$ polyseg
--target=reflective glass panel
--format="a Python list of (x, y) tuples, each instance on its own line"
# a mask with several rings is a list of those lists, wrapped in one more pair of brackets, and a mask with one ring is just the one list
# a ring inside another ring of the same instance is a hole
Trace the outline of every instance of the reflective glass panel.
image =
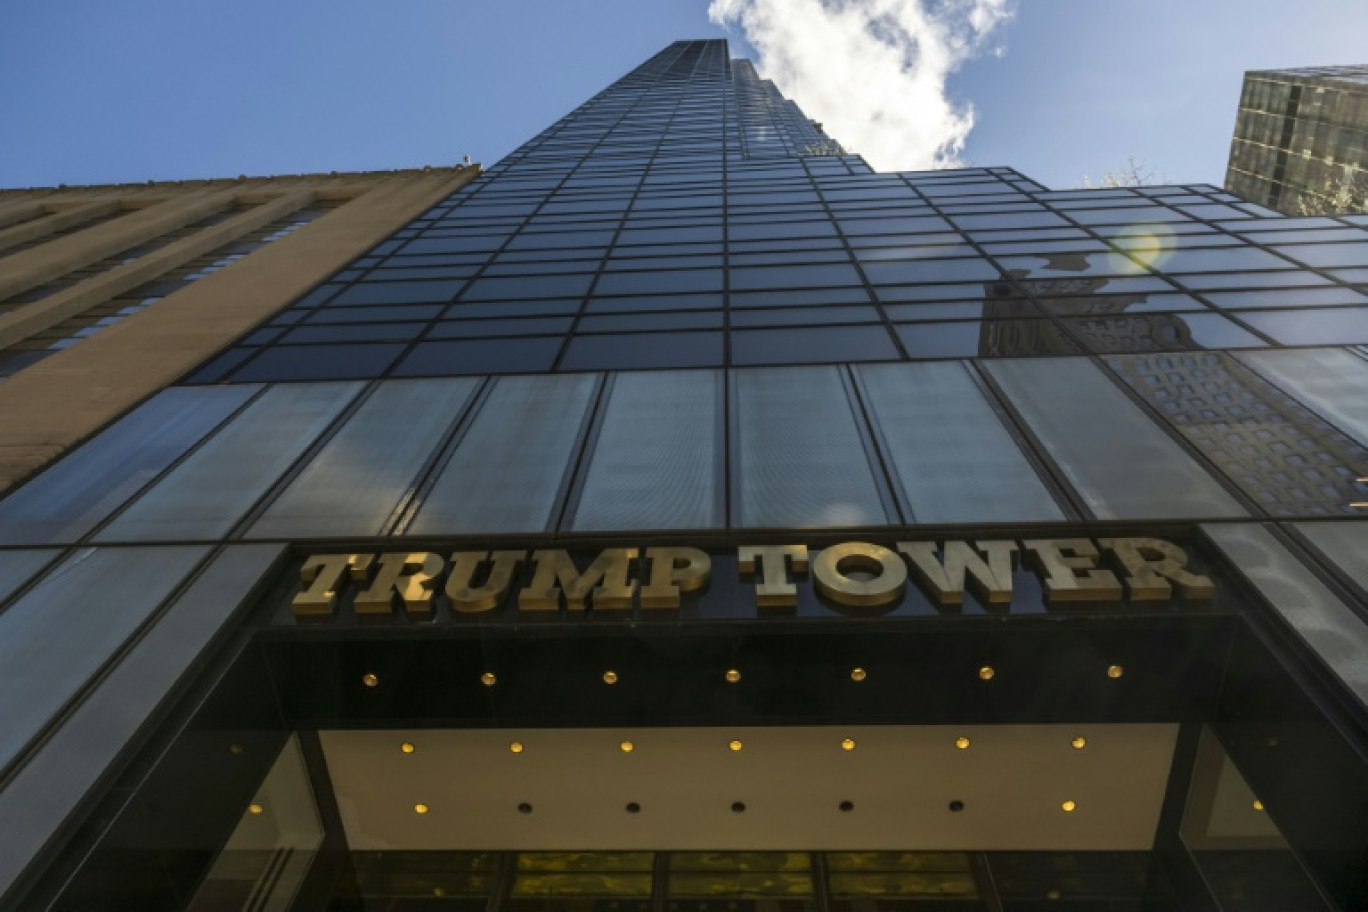
[(1243, 509), (1205, 470), (1118, 389), (1093, 363), (1081, 358), (994, 360), (984, 364), (1038, 439), (1098, 518), (1174, 518), (1245, 515)]
[(393, 381), (383, 382), (252, 527), (248, 536), (258, 538), (373, 536), (381, 533), (392, 513), (412, 491), (418, 472), (478, 386), (478, 381), (467, 379)]
[(241, 517), (322, 432), (362, 388), (360, 383), (276, 384), (132, 504), (95, 537), (100, 541), (192, 540), (224, 536)]
[(1346, 349), (1332, 348), (1277, 350), (1239, 353), (1236, 357), (1358, 441), (1361, 445), (1368, 446), (1368, 360)]
[(734, 398), (738, 481), (732, 493), (735, 522), (740, 526), (801, 528), (881, 524), (888, 520), (840, 371), (833, 367), (739, 370), (734, 373)]
[(858, 367), (889, 460), (910, 511), (909, 521), (916, 523), (987, 522), (1064, 519), (1062, 513), (962, 362), (930, 362), (911, 364), (870, 365)]
[(712, 371), (627, 372), (614, 378), (602, 425), (589, 460), (589, 467), (570, 526), (577, 531), (714, 528), (723, 525), (719, 495), (721, 462), (719, 414), (722, 374)]
[(71, 542), (78, 540), (261, 389), (253, 384), (223, 387), (195, 387), (166, 389), (58, 462), (0, 503), (0, 544)]
[(596, 382), (595, 374), (509, 376), (498, 379), (424, 499), (408, 534), (545, 531), (554, 518), (551, 511), (558, 500), (563, 481), (572, 467), (575, 445), (580, 436)]

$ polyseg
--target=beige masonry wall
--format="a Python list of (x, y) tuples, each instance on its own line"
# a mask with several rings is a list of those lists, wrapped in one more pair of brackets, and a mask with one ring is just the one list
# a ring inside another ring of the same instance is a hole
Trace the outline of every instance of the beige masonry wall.
[(205, 189), (192, 192), (14, 255), (0, 258), (0, 300), (84, 266), (184, 226), (230, 206), (236, 195), (231, 189)]
[(121, 208), (117, 198), (85, 202), (69, 208), (49, 212), (41, 203), (32, 203), (27, 206), (14, 206), (9, 212), (9, 221), (0, 211), (0, 225), (11, 225), (0, 231), (0, 255), (16, 245), (39, 239), (60, 230), (115, 213)]
[[(170, 383), (478, 175), (478, 166), (414, 171), (251, 182), (250, 192), (289, 196), (291, 203), (306, 204), (315, 196), (353, 198), (299, 230), (194, 283), (69, 348), (48, 357), (0, 382), (0, 492), (8, 490), (133, 406)], [(220, 185), (192, 189), (193, 209), (229, 191)], [(71, 241), (81, 238), (79, 232), (57, 241), (68, 263), (83, 258)], [(103, 249), (108, 242), (101, 234), (95, 246)], [(50, 313), (30, 325), (60, 316)], [(147, 213), (168, 204), (157, 203)]]
[(0, 314), (0, 348), (11, 345), (80, 313), (121, 293), (132, 289), (178, 266), (313, 202), (315, 193), (307, 188), (287, 191), (236, 216), (132, 261), (110, 269), (77, 284), (9, 313)]

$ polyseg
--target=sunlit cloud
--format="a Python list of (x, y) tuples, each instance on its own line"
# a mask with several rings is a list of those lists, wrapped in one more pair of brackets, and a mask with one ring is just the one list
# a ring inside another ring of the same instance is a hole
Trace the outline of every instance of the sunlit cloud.
[(740, 29), (758, 54), (757, 68), (841, 144), (862, 156), (878, 170), (910, 170), (957, 166), (976, 115), (971, 104), (952, 102), (946, 90), (947, 77), (967, 61), (985, 53), (1001, 54), (997, 29), (1014, 14), (1015, 0), (711, 0), (708, 12), (712, 21)]

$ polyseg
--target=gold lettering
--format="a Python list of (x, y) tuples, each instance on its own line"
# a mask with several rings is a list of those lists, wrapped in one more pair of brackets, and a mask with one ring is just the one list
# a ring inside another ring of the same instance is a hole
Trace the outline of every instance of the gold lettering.
[[(828, 598), (842, 605), (864, 607), (881, 607), (898, 601), (903, 594), (907, 577), (907, 565), (895, 552), (877, 545), (856, 542), (842, 544), (823, 549), (812, 563), (812, 570), (817, 589)], [(849, 577), (850, 572), (861, 572), (872, 574), (871, 578), (863, 580)]]
[(1119, 601), (1123, 593), (1120, 583), (1111, 571), (1097, 568), (1098, 550), (1089, 539), (1052, 539), (1048, 540), (1024, 540), (1022, 546), (1033, 558), (1043, 577), (1047, 603), (1062, 601)]
[[(524, 550), (501, 550), (492, 552), (457, 552), (452, 554), (450, 560), (450, 570), (445, 589), (453, 610), (459, 613), (480, 613), (493, 610), (503, 601), (511, 585), (513, 577), (518, 571), (526, 555)], [(481, 587), (472, 587), (471, 583), (478, 569), (492, 558), (492, 564), (487, 579)]]
[(1136, 601), (1165, 600), (1171, 598), (1174, 583), (1183, 599), (1209, 599), (1215, 596), (1215, 585), (1209, 577), (1192, 573), (1185, 568), (1189, 557), (1183, 549), (1168, 541), (1152, 538), (1099, 539), (1100, 546), (1112, 553), (1127, 573), (1123, 578), (1129, 597)]
[[(392, 610), (395, 595), (399, 596), (406, 612), (415, 619), (428, 619), (432, 616), (434, 590), (446, 564), (440, 554), (428, 552), (409, 553), (387, 553), (379, 556), (379, 569), (369, 587), (355, 597), (355, 610), (359, 616), (385, 614)], [(358, 570), (364, 575), (365, 568), (353, 568), (354, 577)]]
[(568, 610), (583, 611), (591, 598), (595, 612), (630, 611), (637, 582), (628, 579), (632, 561), (639, 555), (636, 548), (604, 549), (581, 575), (567, 552), (563, 550), (538, 550), (533, 553), (535, 572), (529, 585), (518, 594), (519, 611), (532, 612), (558, 611), (563, 594)]
[(741, 546), (738, 550), (739, 569), (744, 576), (755, 576), (759, 563), (760, 579), (756, 586), (756, 603), (759, 608), (776, 608), (793, 607), (797, 605), (797, 591), (789, 576), (790, 565), (794, 575), (804, 576), (808, 569), (808, 551), (806, 545), (784, 545), (780, 546)]
[(711, 563), (709, 555), (697, 548), (671, 547), (660, 547), (646, 549), (646, 557), (651, 562), (649, 583), (641, 588), (640, 599), (642, 609), (679, 609), (681, 602), (681, 593), (694, 591), (705, 586), (710, 581)]
[(962, 605), (966, 586), (985, 603), (997, 605), (1010, 604), (1012, 597), (1012, 573), (1016, 544), (1009, 540), (992, 540), (970, 543), (952, 539), (943, 544), (944, 559), (937, 559), (937, 544), (933, 542), (899, 542), (896, 549), (908, 558), (915, 578), (927, 594), (940, 605)]
[(301, 582), (305, 588), (291, 599), (294, 616), (312, 618), (325, 617), (331, 615), (335, 609), (342, 579), (352, 562), (359, 559), (359, 555), (327, 554), (323, 555), (311, 555), (305, 559), (300, 571)]

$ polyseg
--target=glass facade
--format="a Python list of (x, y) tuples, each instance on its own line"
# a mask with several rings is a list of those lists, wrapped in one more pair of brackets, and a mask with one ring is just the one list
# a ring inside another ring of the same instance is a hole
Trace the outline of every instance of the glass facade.
[(1291, 214), (1330, 212), (1364, 212), (1368, 207), (1368, 86), (1368, 65), (1318, 67), (1246, 72), (1233, 137), (1225, 187), (1248, 200)]
[[(1288, 218), (1210, 185), (1050, 191), (1007, 167), (880, 175), (842, 148), (719, 40), (671, 45), (231, 345), (0, 499), (0, 654), (8, 654), (0, 809), (36, 822), (0, 835), (0, 908), (190, 908), (868, 912), (904, 902), (926, 909), (1353, 909), (1368, 903), (1367, 571), (1362, 558), (1368, 485), (1368, 218)], [(756, 594), (773, 573), (796, 591)]]

